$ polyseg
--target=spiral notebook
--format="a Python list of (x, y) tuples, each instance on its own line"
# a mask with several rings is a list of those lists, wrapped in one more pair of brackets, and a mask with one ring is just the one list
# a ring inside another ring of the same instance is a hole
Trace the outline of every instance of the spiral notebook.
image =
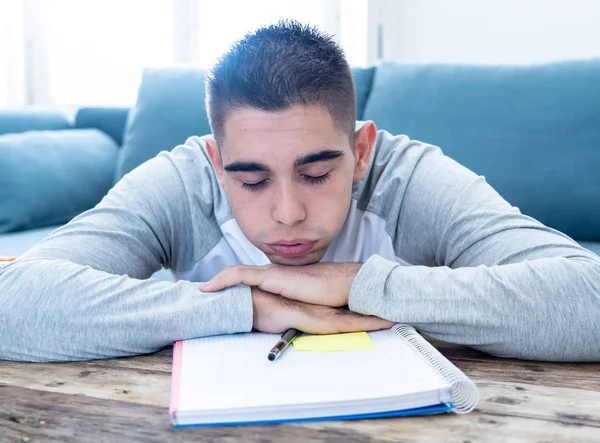
[(174, 351), (170, 413), (173, 427), (212, 425), (212, 426), (362, 418), (427, 414), (446, 412), (467, 413), (474, 409), (478, 400), (478, 390), (471, 380), (422, 337), (410, 326), (399, 324), (388, 330), (370, 332), (367, 339), (373, 345), (363, 349), (335, 352), (305, 352), (291, 344), (278, 359), (272, 362), (267, 359), (268, 352), (280, 336), (276, 334), (252, 333), (209, 337), (175, 342)]

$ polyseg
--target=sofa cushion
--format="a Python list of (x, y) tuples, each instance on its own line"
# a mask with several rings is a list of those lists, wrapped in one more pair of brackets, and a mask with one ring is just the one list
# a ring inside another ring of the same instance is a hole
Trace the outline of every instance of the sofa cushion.
[(357, 114), (357, 120), (364, 120), (364, 112), (371, 88), (375, 69), (375, 67), (368, 67), (364, 68), (356, 67), (352, 69), (354, 83), (355, 83)]
[(116, 163), (118, 147), (110, 137), (98, 130), (61, 130), (59, 131), (35, 131), (0, 136), (0, 220), (0, 233), (29, 229), (62, 223), (97, 204), (111, 187)]
[(68, 129), (72, 127), (71, 122), (65, 114), (54, 111), (30, 110), (0, 110), (0, 134), (19, 133), (35, 130), (57, 130)]
[(170, 150), (176, 146), (185, 142), (187, 138), (193, 135), (203, 135), (211, 132), (205, 108), (205, 75), (202, 70), (187, 68), (167, 68), (163, 69), (153, 68), (144, 71), (136, 105), (130, 112), (125, 132), (123, 146), (116, 172), (115, 181), (119, 180), (128, 172), (164, 150)]
[(577, 239), (600, 241), (600, 95), (600, 59), (520, 67), (501, 67), (430, 65), (408, 65), (385, 63), (377, 67), (364, 118), (374, 120), (379, 128), (440, 146), (446, 154), (481, 175), (507, 200), (527, 214)]
[[(126, 173), (165, 150), (171, 150), (176, 146), (185, 142), (188, 137), (195, 135), (205, 135), (211, 132), (205, 107), (205, 76), (204, 71), (192, 68), (153, 68), (144, 71), (136, 105), (130, 112), (125, 130), (123, 146), (114, 181), (120, 180)], [(357, 115), (360, 120), (369, 94), (374, 71), (373, 67), (367, 68), (353, 68), (353, 75), (356, 87), (357, 103)]]
[(579, 242), (580, 245), (596, 254), (600, 256), (600, 242)]
[(75, 118), (75, 128), (93, 128), (101, 130), (107, 134), (120, 146), (123, 141), (123, 135), (125, 128), (129, 111), (129, 108), (92, 107), (80, 108), (77, 112)]

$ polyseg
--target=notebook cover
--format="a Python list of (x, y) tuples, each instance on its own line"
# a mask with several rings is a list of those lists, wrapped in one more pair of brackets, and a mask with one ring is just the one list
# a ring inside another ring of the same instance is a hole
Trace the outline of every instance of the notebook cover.
[(170, 404), (170, 414), (172, 423), (176, 423), (177, 410), (179, 402), (180, 383), (181, 375), (181, 368), (183, 345), (183, 341), (176, 341), (174, 344), (173, 354), (172, 377), (172, 382)]
[(269, 424), (308, 422), (339, 420), (344, 420), (367, 419), (400, 416), (423, 415), (438, 414), (448, 412), (452, 410), (451, 404), (440, 403), (440, 404), (425, 407), (377, 413), (343, 416), (334, 416), (299, 419), (287, 419), (264, 421), (242, 422), (189, 424), (178, 424), (176, 418), (172, 420), (173, 428), (202, 427), (217, 426), (261, 425)]

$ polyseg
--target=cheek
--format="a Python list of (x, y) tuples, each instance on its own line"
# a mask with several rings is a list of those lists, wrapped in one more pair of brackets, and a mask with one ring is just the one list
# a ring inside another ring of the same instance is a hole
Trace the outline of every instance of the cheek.
[(316, 220), (320, 220), (331, 228), (343, 224), (349, 209), (351, 199), (352, 185), (351, 181), (346, 182), (340, 181), (329, 183), (322, 187), (313, 191), (308, 201), (311, 207), (312, 218)]
[(255, 194), (240, 188), (236, 189), (230, 186), (228, 194), (229, 199), (233, 214), (238, 224), (247, 237), (251, 237), (251, 234), (256, 231), (260, 231), (261, 226), (264, 224), (264, 219), (268, 217), (269, 212), (265, 206), (265, 199), (261, 196), (259, 192)]
[(259, 210), (261, 204), (261, 200), (248, 191), (242, 190), (236, 190), (236, 191), (228, 193), (229, 198), (232, 209), (237, 218), (238, 215), (242, 215), (246, 217), (251, 214), (253, 214)]
[[(307, 224), (323, 227), (329, 231), (337, 231), (345, 221), (351, 201), (352, 182), (351, 178), (344, 180), (337, 176), (322, 186), (308, 187), (302, 186), (301, 195), (307, 214)], [(262, 232), (274, 222), (271, 217), (272, 207), (272, 201), (268, 190), (253, 193), (241, 188), (238, 183), (228, 183), (228, 195), (234, 216), (243, 232), (250, 238)]]

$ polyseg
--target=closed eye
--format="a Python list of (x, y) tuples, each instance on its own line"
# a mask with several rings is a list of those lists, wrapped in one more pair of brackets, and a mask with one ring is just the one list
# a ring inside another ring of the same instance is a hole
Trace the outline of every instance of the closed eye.
[(324, 183), (324, 182), (330, 178), (330, 174), (328, 171), (327, 173), (320, 176), (313, 176), (305, 175), (303, 176), (306, 181), (311, 184), (315, 184), (315, 185)]
[(245, 189), (252, 191), (259, 191), (265, 187), (267, 183), (268, 179), (264, 179), (260, 181), (255, 183), (250, 183), (242, 182), (242, 187)]
[[(320, 176), (316, 176), (302, 175), (303, 179), (308, 183), (314, 185), (318, 185), (323, 183), (330, 178), (330, 173), (328, 172)], [(269, 179), (264, 179), (258, 182), (252, 183), (242, 182), (242, 187), (247, 190), (252, 191), (259, 191), (263, 189), (267, 186)]]

